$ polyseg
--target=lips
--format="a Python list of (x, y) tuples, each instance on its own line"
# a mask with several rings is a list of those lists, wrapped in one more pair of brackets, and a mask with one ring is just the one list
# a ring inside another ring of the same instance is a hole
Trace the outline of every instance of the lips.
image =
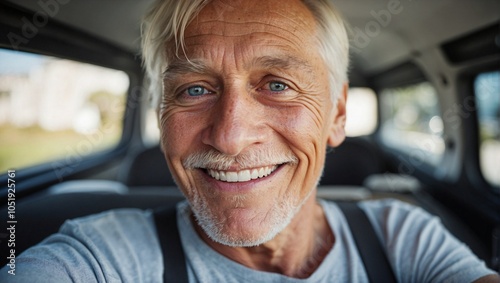
[(273, 173), (279, 166), (275, 165), (273, 166), (267, 166), (258, 168), (248, 169), (237, 171), (225, 171), (208, 169), (207, 171), (208, 175), (217, 180), (227, 182), (246, 182), (248, 181), (266, 177)]

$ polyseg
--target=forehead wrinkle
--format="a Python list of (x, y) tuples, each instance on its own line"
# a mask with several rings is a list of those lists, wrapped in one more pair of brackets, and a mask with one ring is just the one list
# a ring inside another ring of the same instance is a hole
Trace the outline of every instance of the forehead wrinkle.
[(256, 18), (262, 20), (257, 23), (268, 24), (272, 22), (276, 22), (293, 27), (296, 29), (301, 28), (314, 27), (316, 22), (309, 8), (303, 2), (303, 0), (292, 1), (288, 0), (287, 6), (281, 0), (275, 1), (247, 1), (243, 0), (226, 2), (222, 0), (219, 1), (214, 1), (206, 6), (202, 12), (203, 16), (198, 15), (197, 22), (201, 23), (215, 20), (246, 24), (255, 21), (255, 15), (260, 15)]
[[(220, 36), (230, 38), (248, 36), (253, 36), (257, 37), (261, 34), (274, 36), (285, 40), (293, 44), (301, 43), (305, 41), (314, 40), (315, 37), (308, 36), (316, 33), (315, 29), (307, 29), (305, 24), (301, 25), (296, 24), (287, 28), (283, 28), (283, 22), (278, 20), (262, 22), (255, 21), (241, 22), (235, 22), (224, 20), (207, 20), (196, 23), (196, 26), (192, 26), (192, 30), (187, 31), (184, 37), (186, 41), (195, 39), (204, 36)], [(219, 24), (223, 24), (224, 28), (220, 28)], [(237, 26), (232, 28), (231, 26)]]
[[(288, 15), (285, 13), (274, 12), (270, 12), (271, 14), (275, 14), (279, 17), (282, 17), (287, 20), (293, 23), (292, 27), (294, 32), (289, 32), (295, 35), (295, 33), (302, 34), (300, 35), (306, 34), (310, 34), (313, 30), (315, 33), (317, 28), (316, 24), (316, 20), (307, 16), (300, 16), (300, 17), (296, 15)], [(276, 25), (272, 25), (278, 29), (282, 29), (283, 28)], [(286, 21), (282, 19), (279, 23), (283, 23)], [(270, 20), (267, 24), (271, 24)], [(276, 22), (278, 21), (273, 21)]]
[[(257, 33), (253, 33), (250, 35), (254, 37), (253, 43), (251, 45), (257, 48), (264, 47), (264, 48), (273, 46), (281, 48), (284, 50), (293, 50), (300, 53), (302, 48), (298, 41), (293, 41), (286, 37), (281, 36), (277, 35), (273, 35), (273, 37), (269, 37), (263, 36), (269, 34), (264, 32)], [(235, 40), (231, 43), (233, 47), (244, 47), (242, 48), (250, 47), (247, 41), (241, 40), (241, 36), (232, 36), (212, 34), (205, 34), (201, 35), (192, 36), (188, 39), (186, 39), (186, 49), (195, 48), (205, 49), (207, 47), (219, 45), (220, 41), (217, 40), (217, 37), (221, 37), (227, 39), (232, 38)], [(229, 43), (225, 41), (225, 45), (229, 45)], [(222, 50), (225, 47), (221, 47)]]

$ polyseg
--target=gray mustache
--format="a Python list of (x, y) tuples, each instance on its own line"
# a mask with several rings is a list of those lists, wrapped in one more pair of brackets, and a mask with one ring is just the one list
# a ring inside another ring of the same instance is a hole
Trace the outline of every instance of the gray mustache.
[(183, 162), (184, 169), (190, 169), (200, 168), (218, 170), (227, 170), (235, 166), (242, 169), (245, 168), (249, 169), (250, 168), (262, 167), (272, 165), (277, 165), (287, 163), (295, 164), (298, 162), (298, 158), (291, 152), (263, 150), (259, 149), (248, 152), (246, 152), (236, 156), (230, 156), (212, 149), (207, 151), (195, 153), (187, 157)]

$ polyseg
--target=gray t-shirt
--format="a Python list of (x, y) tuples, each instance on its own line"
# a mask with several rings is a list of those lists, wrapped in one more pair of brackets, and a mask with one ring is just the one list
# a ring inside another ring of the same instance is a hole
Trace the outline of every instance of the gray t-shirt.
[[(121, 209), (68, 221), (61, 227), (59, 233), (51, 236), (38, 245), (28, 250), (16, 259), (16, 276), (8, 275), (6, 266), (0, 272), (0, 282), (161, 282), (163, 270), (162, 256), (151, 212), (134, 209)], [(366, 212), (385, 248), (399, 282), (470, 282), (494, 272), (486, 268), (483, 262), (477, 259), (467, 247), (459, 242), (443, 228), (438, 218), (431, 216), (422, 210), (401, 202), (392, 200), (360, 202), (360, 206)], [(331, 228), (336, 238), (335, 244), (317, 270), (308, 279), (295, 279), (275, 273), (256, 271), (230, 260), (212, 249), (202, 241), (195, 231), (189, 217), (190, 211), (187, 202), (179, 204), (177, 213), (178, 225), (186, 258), (190, 282), (367, 282), (367, 276), (347, 224), (341, 212), (334, 203), (320, 200)]]

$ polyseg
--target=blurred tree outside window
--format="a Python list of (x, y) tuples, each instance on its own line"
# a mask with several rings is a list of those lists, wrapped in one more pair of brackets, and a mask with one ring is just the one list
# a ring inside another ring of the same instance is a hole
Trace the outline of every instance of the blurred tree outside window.
[(119, 142), (122, 134), (122, 123), (125, 107), (126, 95), (129, 85), (129, 78), (124, 72), (73, 61), (29, 53), (0, 49), (0, 173), (12, 169), (17, 169), (73, 156), (81, 157), (96, 152), (111, 148)]

